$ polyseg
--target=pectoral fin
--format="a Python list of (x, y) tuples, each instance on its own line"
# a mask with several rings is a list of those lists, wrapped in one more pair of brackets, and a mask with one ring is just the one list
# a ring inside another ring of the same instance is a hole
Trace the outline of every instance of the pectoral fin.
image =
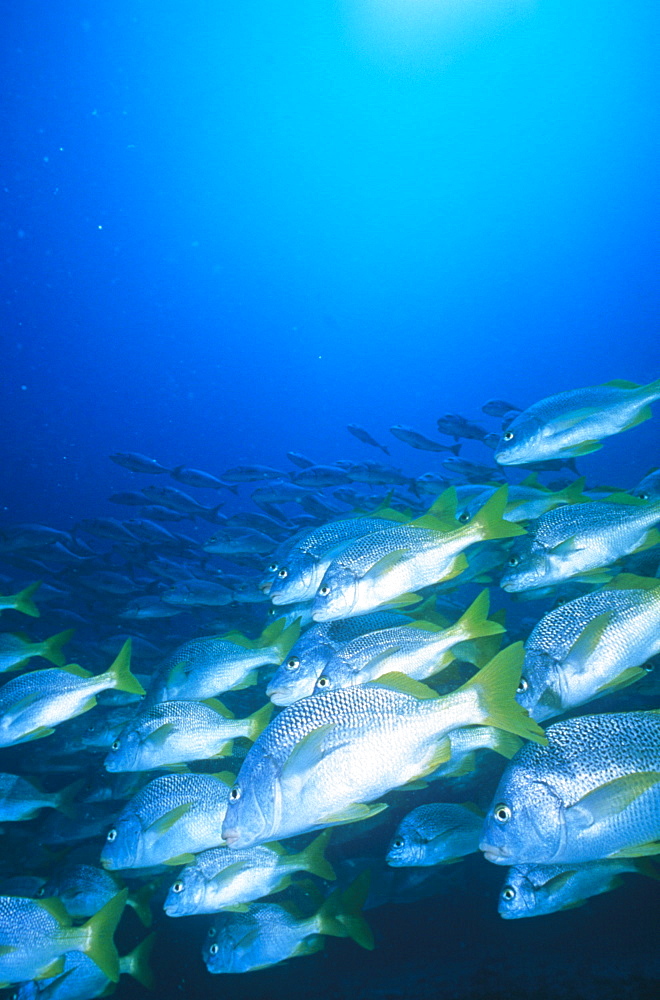
[[(307, 772), (328, 754), (329, 749), (327, 738), (334, 727), (335, 723), (327, 723), (309, 733), (298, 742), (290, 754), (282, 769), (281, 776), (283, 780), (294, 775), (299, 776)], [(333, 745), (332, 750), (338, 749)]]
[(174, 725), (168, 722), (162, 725), (148, 735), (147, 739), (155, 746), (162, 747), (163, 745), (174, 730)]
[(168, 811), (151, 823), (147, 828), (153, 832), (161, 835), (170, 830), (179, 819), (180, 819), (189, 811), (193, 804), (192, 802), (186, 802)]
[(566, 810), (566, 817), (581, 828), (587, 828), (599, 822), (605, 821), (623, 811), (642, 794), (660, 782), (660, 772), (639, 772), (621, 777), (602, 785), (586, 795)]
[(611, 619), (612, 611), (608, 610), (591, 620), (582, 631), (571, 647), (566, 659), (570, 658), (571, 666), (580, 672), (584, 672), (588, 661), (597, 647)]
[(335, 825), (356, 822), (371, 818), (377, 815), (388, 807), (386, 803), (377, 803), (370, 805), (362, 803), (355, 803), (338, 812), (324, 817), (321, 822), (325, 825)]

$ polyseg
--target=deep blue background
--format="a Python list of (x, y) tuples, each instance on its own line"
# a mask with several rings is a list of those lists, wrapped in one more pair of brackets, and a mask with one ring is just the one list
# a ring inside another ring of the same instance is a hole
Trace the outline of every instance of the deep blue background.
[[(657, 335), (657, 38), (660, 8), (650, 0), (601, 2), (554, 0), (253, 0), (249, 3), (147, 0), (25, 0), (5, 15), (2, 38), (4, 110), (2, 170), (4, 447), (12, 475), (5, 501), (6, 519), (69, 522), (81, 514), (105, 514), (108, 489), (130, 487), (128, 474), (106, 462), (112, 450), (135, 450), (217, 472), (241, 460), (287, 465), (283, 452), (292, 447), (323, 459), (377, 456), (344, 432), (349, 420), (367, 425), (381, 440), (398, 421), (432, 434), (438, 414), (450, 410), (476, 416), (485, 399), (501, 395), (523, 405), (555, 391), (619, 376), (646, 382), (660, 375), (660, 348)], [(627, 486), (658, 462), (657, 430), (648, 423), (584, 463), (585, 470)], [(421, 473), (434, 461), (392, 440), (394, 459)]]
[[(110, 451), (132, 450), (216, 472), (242, 461), (286, 466), (287, 448), (320, 459), (380, 457), (345, 433), (347, 422), (364, 424), (383, 441), (394, 422), (433, 434), (436, 417), (447, 410), (477, 417), (485, 399), (502, 396), (523, 406), (553, 392), (619, 377), (645, 382), (660, 377), (658, 327), (658, 5), (656, 0), (264, 0), (23, 0), (4, 5), (0, 43), (3, 85), (0, 230), (2, 237), (2, 519), (70, 526), (78, 517), (120, 513), (105, 501), (110, 491), (145, 485), (107, 460)], [(432, 995), (452, 959), (465, 977), (480, 955), (473, 996), (501, 996), (533, 995), (537, 966), (601, 995), (598, 978), (627, 981), (652, 953), (653, 884), (591, 903), (588, 909), (511, 927), (493, 914), (499, 872), (491, 871), (492, 890), (476, 912), (473, 895), (374, 914), (381, 946), (370, 958), (354, 953), (354, 980), (334, 941), (323, 956), (231, 984), (235, 996), (305, 993), (305, 976), (331, 975), (331, 987), (353, 994), (364, 979), (407, 997), (405, 977), (430, 957)], [(579, 463), (590, 479), (628, 487), (660, 460), (657, 417)], [(202, 993), (230, 988), (204, 975), (191, 929), (189, 950), (173, 949), (166, 971), (174, 983), (183, 962)], [(438, 466), (391, 438), (393, 461), (419, 473)], [(483, 460), (489, 454), (475, 444), (465, 454)], [(583, 969), (568, 967), (572, 942)]]

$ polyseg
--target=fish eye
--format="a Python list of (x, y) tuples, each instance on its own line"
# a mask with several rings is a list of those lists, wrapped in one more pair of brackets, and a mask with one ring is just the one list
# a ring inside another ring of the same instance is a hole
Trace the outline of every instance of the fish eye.
[(271, 563), (268, 568), (269, 572), (276, 572), (278, 569), (278, 564), (276, 563)]
[(278, 578), (283, 580), (287, 578), (288, 574), (288, 571), (283, 566), (283, 568), (279, 570), (278, 575), (277, 573)]
[(505, 804), (498, 804), (494, 810), (494, 817), (496, 821), (502, 824), (507, 823), (511, 819), (512, 813), (510, 808)]
[(173, 892), (178, 893), (182, 892), (184, 888), (184, 883), (179, 880), (172, 884), (172, 888)]
[(400, 837), (395, 837), (392, 842), (392, 846), (395, 848), (402, 848), (404, 845), (404, 840), (403, 838), (399, 836)]
[(523, 693), (527, 691), (529, 687), (528, 681), (523, 677), (521, 677), (520, 681), (517, 687), (517, 693)]
[(218, 945), (219, 944), (215, 943), (210, 946), (209, 951), (210, 954), (213, 955), (217, 954), (218, 950)]
[(650, 494), (646, 493), (642, 493), (641, 495), (640, 493), (640, 499), (646, 501), (650, 499)]
[(215, 937), (216, 933), (216, 928), (213, 926), (211, 926), (208, 931), (208, 936), (211, 937)]
[(330, 686), (330, 679), (325, 676), (320, 676), (317, 681), (317, 688), (326, 688)]
[(238, 801), (241, 794), (240, 790), (238, 786), (233, 786), (229, 793), (229, 799), (232, 801)]
[(45, 886), (41, 886), (36, 890), (35, 897), (42, 898), (45, 894)]
[(120, 748), (120, 742), (119, 740), (115, 740), (112, 744), (111, 746), (111, 750), (116, 751)]
[(514, 555), (513, 555), (509, 558), (508, 562), (508, 566), (515, 567), (519, 564), (520, 560), (518, 556)]
[(319, 588), (319, 589), (318, 593), (322, 596), (327, 596), (330, 592), (330, 588), (328, 585), (324, 585)]
[(300, 665), (300, 660), (294, 656), (289, 659), (286, 664), (287, 668), (291, 670), (297, 669)]
[(514, 899), (516, 895), (515, 889), (512, 887), (507, 885), (503, 890), (501, 895), (504, 900), (509, 901)]
[(503, 436), (503, 440), (509, 442), (507, 441), (511, 441), (514, 437), (514, 433), (511, 431), (507, 431)]
[(464, 512), (460, 514), (458, 518), (459, 522), (465, 523), (469, 521), (470, 519), (470, 514), (466, 511), (464, 511)]
[(112, 842), (116, 839), (117, 835), (117, 831), (114, 827), (108, 831), (107, 838), (106, 838), (108, 842)]

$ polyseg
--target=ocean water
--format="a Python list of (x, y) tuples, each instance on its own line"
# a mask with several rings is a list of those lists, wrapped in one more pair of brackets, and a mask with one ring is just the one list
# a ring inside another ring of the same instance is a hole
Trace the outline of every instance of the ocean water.
[[(645, 384), (659, 378), (658, 281), (657, 4), (644, 0), (294, 0), (229, 3), (223, 0), (27, 0), (6, 6), (0, 40), (3, 71), (2, 483), (0, 529), (35, 523), (77, 534), (80, 519), (140, 516), (109, 501), (111, 494), (166, 482), (227, 513), (256, 511), (250, 485), (219, 493), (129, 471), (108, 459), (114, 452), (139, 452), (170, 468), (187, 466), (219, 476), (233, 466), (259, 464), (294, 473), (286, 451), (301, 452), (317, 463), (387, 461), (410, 477), (445, 472), (441, 455), (412, 449), (388, 431), (401, 423), (449, 445), (435, 423), (445, 413), (462, 414), (498, 434), (501, 422), (480, 411), (495, 397), (523, 408), (553, 393), (620, 378)], [(154, 968), (159, 996), (386, 998), (652, 997), (658, 993), (658, 883), (639, 877), (579, 908), (532, 920), (502, 921), (496, 912), (503, 871), (474, 854), (445, 872), (429, 892), (391, 890), (392, 900), (366, 911), (377, 945), (369, 954), (346, 941), (329, 939), (323, 952), (243, 976), (210, 976), (199, 956), (207, 918), (167, 919), (156, 902)], [(95, 672), (105, 668), (127, 630), (118, 596), (84, 592), (76, 567), (33, 552), (0, 556), (0, 593), (12, 593), (40, 577), (65, 593), (42, 603), (39, 621), (7, 612), (1, 629), (41, 638), (74, 626), (71, 655)], [(629, 490), (660, 461), (660, 406), (654, 417), (577, 462), (588, 484)], [(133, 654), (136, 672), (216, 621), (257, 636), (264, 624), (267, 604), (251, 604), (132, 624), (157, 652)], [(25, 843), (41, 836), (45, 813), (19, 833), (4, 828), (3, 877), (29, 870)], [(82, 534), (106, 568), (127, 570), (145, 581), (143, 554), (127, 560), (113, 544)], [(48, 739), (4, 750), (0, 770), (34, 774), (36, 750), (49, 761)], [(377, 825), (335, 855), (383, 857), (392, 828)], [(507, 607), (520, 633), (548, 604), (513, 604), (493, 580), (492, 605)], [(200, 517), (163, 525), (201, 544), (214, 528)], [(636, 699), (632, 690), (593, 711), (655, 707), (653, 690)], [(390, 450), (390, 458), (346, 432), (349, 422), (363, 426)], [(52, 789), (73, 779), (53, 758), (40, 777)], [(491, 452), (479, 441), (466, 441), (460, 457), (493, 465)], [(127, 918), (121, 946), (133, 948), (141, 933)], [(118, 997), (146, 995), (125, 976)], [(574, 478), (565, 469), (541, 476), (546, 485)], [(258, 708), (253, 696), (240, 693), (234, 708)], [(84, 844), (98, 858), (103, 834)], [(88, 764), (87, 779), (103, 767), (97, 756)], [(304, 511), (292, 503), (282, 508), (290, 518)], [(463, 607), (478, 591), (457, 592)], [(251, 565), (225, 570), (254, 576)], [(506, 470), (511, 484), (527, 473)]]

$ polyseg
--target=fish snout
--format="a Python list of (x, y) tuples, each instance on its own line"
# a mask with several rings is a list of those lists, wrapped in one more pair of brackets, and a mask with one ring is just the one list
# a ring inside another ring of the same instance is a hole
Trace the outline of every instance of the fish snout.
[(493, 863), (503, 865), (511, 865), (511, 853), (504, 847), (491, 844), (486, 841), (479, 842), (479, 849), (484, 855), (487, 860)]

